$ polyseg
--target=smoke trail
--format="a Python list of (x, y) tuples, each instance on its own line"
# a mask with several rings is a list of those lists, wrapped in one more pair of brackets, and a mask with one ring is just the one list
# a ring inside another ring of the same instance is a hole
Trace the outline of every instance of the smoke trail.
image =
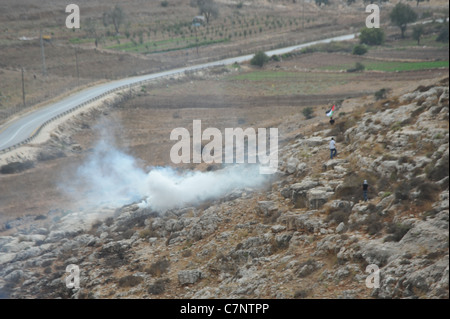
[(184, 207), (207, 200), (219, 198), (236, 189), (251, 188), (258, 188), (263, 186), (268, 177), (259, 173), (259, 165), (236, 165), (227, 167), (221, 170), (207, 172), (189, 171), (180, 172), (170, 167), (153, 167), (147, 172), (137, 165), (137, 160), (131, 156), (102, 141), (95, 147), (93, 152), (76, 172), (76, 180), (64, 185), (63, 189), (76, 201), (88, 206), (98, 206), (103, 205), (117, 207), (135, 202), (141, 202), (141, 205), (150, 207), (156, 211), (163, 212), (170, 209)]
[(150, 171), (147, 176), (146, 183), (147, 197), (146, 204), (156, 210), (160, 211), (202, 202), (206, 200), (219, 198), (236, 189), (240, 189), (248, 187), (253, 188), (257, 188), (262, 187), (267, 178), (266, 176), (259, 174), (259, 167), (255, 165), (251, 166), (235, 165), (217, 171), (209, 172), (185, 172), (180, 174), (171, 168), (156, 168)]

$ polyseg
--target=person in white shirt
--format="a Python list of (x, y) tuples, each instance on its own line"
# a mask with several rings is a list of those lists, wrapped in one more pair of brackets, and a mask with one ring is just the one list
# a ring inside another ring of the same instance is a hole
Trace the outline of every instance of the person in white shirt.
[(334, 138), (331, 138), (330, 145), (329, 144), (330, 152), (330, 159), (333, 159), (333, 157), (337, 156), (337, 152), (335, 144), (336, 144)]

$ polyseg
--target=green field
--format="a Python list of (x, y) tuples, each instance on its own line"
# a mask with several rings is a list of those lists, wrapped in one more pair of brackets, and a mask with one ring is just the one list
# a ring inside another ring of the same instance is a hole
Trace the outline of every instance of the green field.
[[(369, 61), (361, 63), (365, 66), (365, 70), (376, 71), (392, 72), (401, 71), (409, 71), (429, 69), (440, 68), (449, 68), (449, 61), (436, 61), (414, 62), (395, 62), (373, 61)], [(353, 68), (355, 64), (345, 64), (341, 65), (336, 65), (326, 66), (319, 68), (322, 70), (345, 70)]]
[(199, 41), (197, 45), (195, 37), (189, 37), (187, 38), (173, 38), (159, 41), (155, 41), (145, 42), (141, 44), (136, 42), (134, 43), (130, 42), (113, 45), (107, 47), (107, 49), (116, 50), (127, 52), (133, 52), (147, 54), (162, 52), (192, 48), (198, 46), (203, 46), (220, 43), (228, 42), (230, 39), (226, 38), (215, 40), (209, 40)]
[(253, 72), (245, 73), (231, 77), (231, 80), (243, 80), (254, 81), (275, 80), (284, 80), (288, 78), (293, 79), (297, 79), (306, 77), (304, 73), (296, 72), (271, 71), (270, 71), (262, 70)]
[(386, 43), (382, 46), (384, 47), (389, 48), (394, 48), (397, 50), (406, 50), (410, 49), (410, 47), (422, 46), (440, 48), (444, 48), (449, 46), (449, 42), (440, 42), (436, 41), (437, 35), (426, 35), (421, 38), (420, 43), (418, 46), (416, 39), (415, 41), (412, 37), (408, 37), (404, 39), (401, 39), (397, 40), (395, 44), (391, 43)]
[(266, 95), (279, 95), (302, 94), (316, 94), (324, 92), (331, 87), (338, 85), (344, 85), (358, 75), (354, 73), (347, 73), (331, 74), (308, 72), (290, 72), (263, 70), (258, 70), (237, 75), (229, 76), (227, 81), (229, 86), (238, 90), (248, 86), (250, 81), (252, 89), (258, 91), (262, 92)]

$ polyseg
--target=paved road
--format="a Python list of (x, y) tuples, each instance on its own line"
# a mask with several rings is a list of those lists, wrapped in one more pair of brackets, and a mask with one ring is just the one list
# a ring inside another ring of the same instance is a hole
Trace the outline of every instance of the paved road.
[[(189, 71), (199, 70), (215, 66), (226, 65), (230, 65), (236, 62), (239, 63), (250, 60), (254, 55), (247, 55), (238, 57), (231, 58), (209, 63), (175, 69), (163, 72), (128, 78), (110, 82), (83, 90), (63, 99), (58, 102), (50, 104), (38, 110), (30, 112), (15, 120), (7, 123), (0, 127), (0, 151), (5, 150), (9, 148), (28, 141), (47, 121), (80, 105), (114, 90), (141, 82), (179, 74)], [(279, 55), (321, 43), (327, 43), (333, 41), (342, 41), (355, 38), (355, 34), (340, 36), (289, 47), (279, 49), (266, 52), (269, 56), (275, 55)]]

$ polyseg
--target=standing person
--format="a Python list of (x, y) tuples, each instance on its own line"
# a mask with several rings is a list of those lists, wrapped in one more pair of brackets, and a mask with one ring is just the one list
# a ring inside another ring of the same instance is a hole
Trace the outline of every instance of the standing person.
[(334, 121), (333, 117), (331, 117), (329, 122), (332, 126), (335, 122), (335, 119)]
[(333, 159), (334, 156), (337, 156), (337, 152), (335, 144), (335, 142), (334, 138), (331, 138), (330, 145), (329, 143), (330, 153), (330, 159)]
[(368, 186), (367, 180), (364, 180), (363, 185), (363, 193), (364, 201), (366, 201), (367, 203), (368, 199), (368, 190), (369, 184)]

